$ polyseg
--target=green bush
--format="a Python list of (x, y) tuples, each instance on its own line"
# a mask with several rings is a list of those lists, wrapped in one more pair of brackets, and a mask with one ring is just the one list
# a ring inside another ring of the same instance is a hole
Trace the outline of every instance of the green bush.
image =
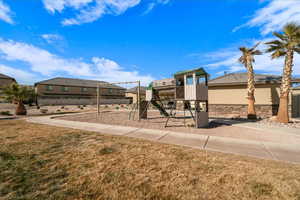
[(0, 114), (1, 115), (11, 116), (12, 114), (11, 115), (10, 111), (1, 111)]

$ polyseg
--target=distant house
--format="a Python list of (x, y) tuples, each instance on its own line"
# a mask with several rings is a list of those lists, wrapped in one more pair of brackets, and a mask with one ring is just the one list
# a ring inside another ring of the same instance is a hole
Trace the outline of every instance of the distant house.
[[(232, 73), (222, 76), (218, 77), (209, 81), (208, 83), (209, 87), (209, 102), (210, 106), (209, 109), (212, 114), (217, 116), (229, 114), (235, 114), (245, 116), (247, 111), (247, 80), (248, 78), (247, 73)], [(262, 117), (266, 117), (276, 115), (278, 110), (280, 96), (280, 92), (281, 76), (266, 74), (255, 74), (255, 101), (256, 99), (255, 106), (258, 115)], [(292, 79), (292, 83), (299, 83), (300, 79)], [(290, 97), (290, 110), (292, 110), (292, 102)]]
[(4, 100), (3, 99), (3, 96), (2, 91), (4, 87), (8, 86), (13, 83), (16, 83), (16, 80), (15, 79), (11, 77), (0, 73), (0, 101)]
[(293, 88), (292, 91), (292, 117), (300, 117), (300, 86), (297, 86)]
[[(137, 95), (138, 87), (134, 87), (132, 88), (131, 88), (127, 90), (126, 89), (125, 96), (130, 99), (131, 99), (131, 103), (137, 103)], [(140, 93), (141, 99), (145, 99), (146, 93), (146, 87), (141, 86), (140, 89)]]
[(37, 95), (37, 103), (40, 105), (89, 105), (97, 103), (97, 88), (99, 84), (100, 91), (100, 104), (118, 104), (129, 103), (128, 99), (125, 98), (125, 93), (126, 89), (118, 86), (117, 85), (113, 85), (103, 81), (90, 80), (67, 78), (63, 78), (59, 77), (57, 78), (53, 78), (48, 80), (42, 81), (35, 83), (35, 88)]
[[(223, 116), (234, 115), (247, 116), (247, 80), (248, 78), (247, 73), (231, 73), (210, 80), (208, 81), (209, 109), (210, 116)], [(281, 76), (266, 74), (255, 74), (255, 99), (256, 97), (255, 107), (258, 115), (262, 117), (269, 117), (277, 114), (279, 103)], [(175, 80), (171, 78), (169, 79), (157, 80), (153, 82), (153, 87), (159, 89), (160, 96), (166, 99), (174, 99)], [(295, 111), (297, 102), (292, 100), (292, 95), (295, 96), (296, 90), (291, 91), (290, 105), (290, 109), (292, 116), (300, 116), (300, 113), (296, 115)], [(299, 83), (300, 79), (292, 79), (292, 83)]]

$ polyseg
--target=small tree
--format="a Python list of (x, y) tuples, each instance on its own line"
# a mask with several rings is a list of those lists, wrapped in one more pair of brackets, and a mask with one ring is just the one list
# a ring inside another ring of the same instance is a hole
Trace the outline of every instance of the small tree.
[(244, 65), (247, 70), (248, 78), (247, 84), (247, 88), (248, 92), (247, 91), (248, 107), (248, 119), (255, 119), (257, 118), (254, 104), (255, 104), (255, 98), (254, 94), (255, 90), (255, 84), (253, 67), (252, 63), (255, 62), (254, 56), (257, 55), (261, 55), (262, 53), (261, 51), (257, 50), (256, 49), (259, 44), (259, 43), (252, 48), (241, 47), (239, 48), (242, 53), (242, 55), (239, 59), (239, 63), (240, 61)]
[(294, 23), (290, 23), (285, 25), (282, 33), (273, 32), (273, 35), (279, 39), (265, 43), (269, 46), (266, 52), (268, 53), (272, 53), (272, 59), (283, 57), (285, 57), (285, 63), (283, 71), (280, 92), (280, 102), (277, 117), (277, 121), (284, 123), (289, 123), (288, 103), (289, 105), (289, 96), (291, 85), (292, 71), (293, 65), (294, 53), (300, 53), (300, 25)]
[(9, 86), (5, 87), (3, 91), (5, 97), (8, 101), (16, 103), (17, 105), (15, 113), (17, 115), (26, 115), (27, 113), (27, 111), (24, 105), (24, 101), (28, 101), (33, 96), (34, 92), (34, 90), (30, 88), (25, 86), (21, 86), (15, 83), (14, 83)]

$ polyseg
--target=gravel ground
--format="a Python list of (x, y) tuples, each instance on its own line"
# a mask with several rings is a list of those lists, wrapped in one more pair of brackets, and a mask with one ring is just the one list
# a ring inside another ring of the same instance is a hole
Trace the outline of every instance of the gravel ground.
[[(297, 141), (293, 138), (289, 136), (283, 135), (276, 135), (271, 133), (253, 129), (220, 124), (212, 122), (212, 126), (209, 128), (196, 129), (192, 127), (184, 127), (184, 119), (170, 119), (169, 125), (166, 129), (164, 126), (166, 121), (166, 118), (161, 117), (158, 112), (152, 111), (148, 112), (148, 120), (142, 120), (139, 122), (136, 120), (128, 120), (129, 111), (107, 111), (102, 112), (99, 118), (96, 113), (82, 114), (67, 116), (58, 117), (59, 119), (84, 122), (97, 123), (135, 127), (153, 129), (172, 131), (197, 134), (215, 136), (226, 137), (258, 141), (275, 142), (284, 142), (288, 143), (295, 142), (300, 142), (299, 140)], [(193, 120), (187, 119), (185, 124), (191, 124)]]
[[(84, 106), (86, 107), (80, 106), (81, 107), (75, 106), (41, 106), (38, 110), (36, 106), (28, 106), (26, 105), (27, 112), (27, 116), (33, 116), (45, 114), (55, 114), (71, 112), (83, 112), (94, 111), (96, 110), (96, 106)], [(2, 103), (0, 103), (0, 112), (9, 112), (9, 114), (14, 115), (15, 111), (16, 105), (12, 104)], [(1, 113), (0, 115), (1, 117)]]
[[(25, 105), (27, 110), (27, 116), (34, 116), (44, 114), (56, 114), (70, 112), (85, 112), (96, 111), (98, 106), (94, 105), (85, 105), (87, 106), (78, 105), (56, 106), (41, 106), (38, 110), (36, 106), (31, 106)], [(12, 115), (14, 115), (15, 111), (16, 105), (7, 103), (0, 103), (0, 112), (7, 112), (7, 111)], [(125, 109), (130, 106), (120, 105), (103, 105), (102, 104), (101, 109), (112, 110), (121, 109)], [(41, 112), (46, 109), (46, 113)]]
[(274, 128), (278, 127), (295, 128), (300, 128), (300, 121), (298, 120), (294, 120), (292, 119), (290, 123), (286, 124), (277, 122), (269, 118), (265, 119), (264, 119), (258, 122), (258, 124)]

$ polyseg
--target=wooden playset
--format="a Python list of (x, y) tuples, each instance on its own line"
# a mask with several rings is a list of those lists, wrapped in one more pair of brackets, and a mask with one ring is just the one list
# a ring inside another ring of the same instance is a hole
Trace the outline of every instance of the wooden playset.
[[(176, 108), (178, 105), (178, 103), (182, 103), (183, 107), (184, 117), (186, 110), (188, 110), (195, 123), (196, 128), (208, 127), (208, 87), (207, 83), (208, 79), (208, 75), (203, 68), (192, 69), (194, 70), (181, 71), (174, 74), (174, 79), (166, 79), (159, 82), (151, 83), (146, 92), (146, 100), (147, 102), (146, 107), (141, 107), (142, 114), (141, 118), (147, 118), (147, 114), (145, 114), (151, 104), (159, 110), (162, 115), (167, 118), (165, 125), (167, 128), (170, 118), (176, 118)], [(171, 108), (169, 113), (166, 111), (165, 106), (161, 100), (166, 98), (171, 106)]]

